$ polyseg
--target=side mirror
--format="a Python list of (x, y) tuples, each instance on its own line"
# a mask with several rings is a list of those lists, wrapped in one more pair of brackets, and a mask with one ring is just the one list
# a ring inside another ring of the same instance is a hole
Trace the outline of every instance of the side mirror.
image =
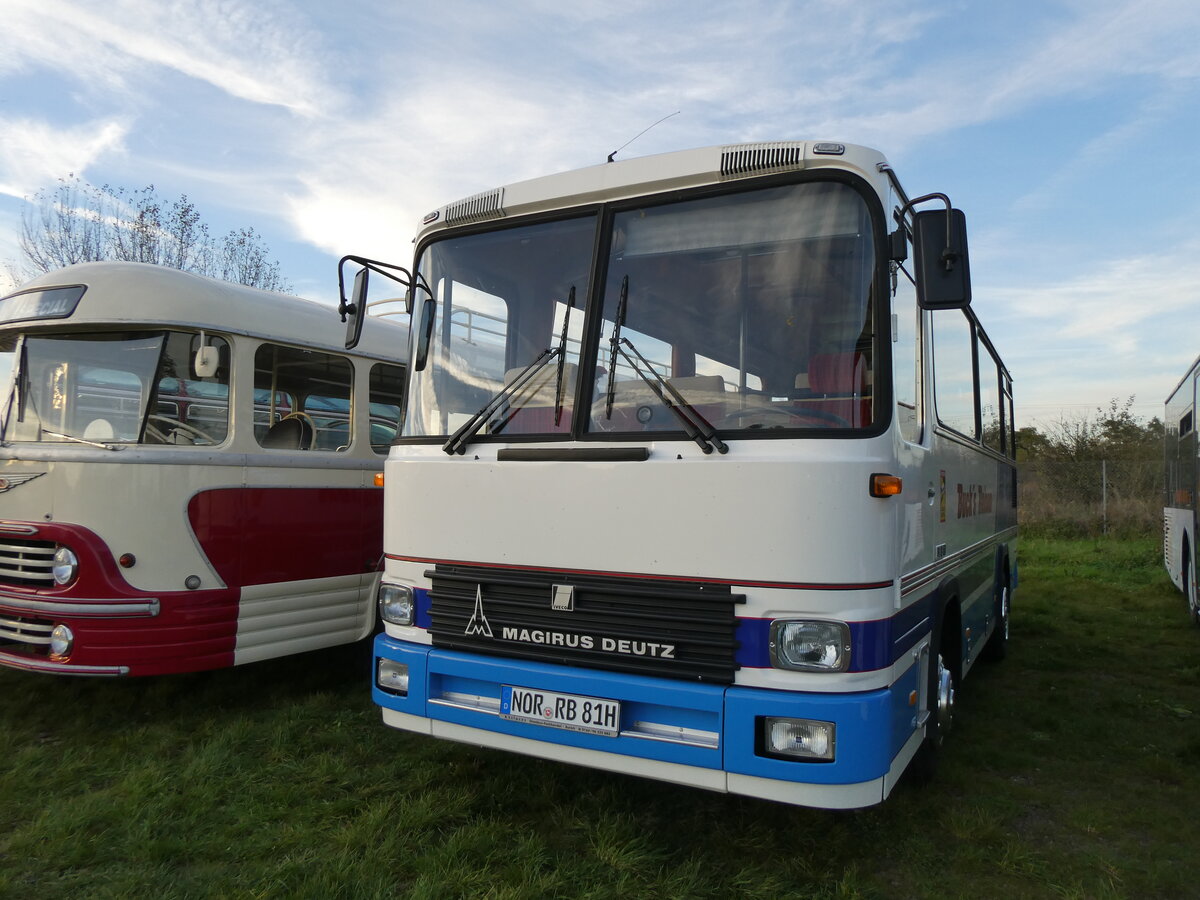
[(436, 311), (436, 300), (430, 295), (423, 302), (421, 306), (420, 319), (416, 331), (416, 342), (411, 363), (413, 371), (422, 371), (426, 367), (431, 342)]
[(365, 266), (356, 273), (350, 301), (344, 305), (343, 311), (347, 325), (345, 340), (345, 349), (353, 349), (359, 343), (365, 317), (369, 271)]
[(208, 378), (215, 375), (219, 366), (219, 349), (214, 346), (208, 345), (199, 347), (196, 352), (193, 363), (193, 368), (197, 378)]
[(918, 302), (924, 310), (965, 308), (971, 304), (971, 290), (965, 217), (961, 210), (949, 208), (942, 210), (915, 211), (913, 219), (917, 293)]

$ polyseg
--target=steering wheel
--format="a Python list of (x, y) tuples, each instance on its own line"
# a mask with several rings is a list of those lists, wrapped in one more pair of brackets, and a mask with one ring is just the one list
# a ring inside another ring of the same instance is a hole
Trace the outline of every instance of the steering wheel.
[(851, 423), (841, 416), (825, 410), (802, 408), (791, 409), (772, 406), (765, 406), (744, 409), (734, 411), (724, 416), (722, 424), (738, 421), (742, 419), (762, 414), (772, 415), (789, 419), (808, 420), (828, 423), (838, 427), (851, 427)]
[[(170, 443), (169, 436), (173, 433), (179, 433), (188, 438), (194, 443), (214, 444), (219, 443), (210, 434), (194, 426), (166, 416), (152, 414), (147, 417), (146, 433), (153, 436), (161, 443)], [(166, 427), (165, 431), (155, 426), (152, 422), (160, 423)]]

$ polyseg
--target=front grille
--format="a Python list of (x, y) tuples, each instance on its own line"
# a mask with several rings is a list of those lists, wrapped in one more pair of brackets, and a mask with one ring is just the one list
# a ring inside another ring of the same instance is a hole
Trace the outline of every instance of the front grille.
[(0, 582), (5, 581), (44, 586), (53, 583), (53, 560), (58, 545), (52, 542), (7, 538), (0, 538)]
[(12, 643), (22, 645), (24, 649), (43, 654), (47, 653), (51, 633), (54, 627), (54, 622), (13, 616), (6, 614), (0, 614), (0, 646)]
[[(435, 647), (668, 678), (728, 684), (736, 672), (735, 605), (746, 602), (744, 595), (732, 593), (731, 586), (634, 578), (543, 573), (473, 566), (442, 564), (424, 574), (432, 580), (430, 633)], [(557, 588), (558, 603), (572, 609), (554, 609)]]

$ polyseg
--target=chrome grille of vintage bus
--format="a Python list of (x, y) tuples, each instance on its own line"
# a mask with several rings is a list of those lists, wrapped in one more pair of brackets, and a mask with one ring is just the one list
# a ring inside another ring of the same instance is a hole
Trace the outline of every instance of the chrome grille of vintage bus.
[(430, 633), (435, 647), (693, 681), (732, 683), (736, 668), (736, 605), (746, 601), (729, 586), (621, 577), (563, 575), (484, 567), (442, 564), (425, 573), (432, 580)]
[(53, 561), (57, 546), (54, 542), (29, 540), (0, 537), (0, 582), (6, 581), (43, 586), (50, 586), (53, 582)]
[(18, 617), (0, 613), (0, 648), (9, 642), (24, 645), (26, 649), (45, 654), (50, 643), (50, 636), (55, 624), (49, 621)]

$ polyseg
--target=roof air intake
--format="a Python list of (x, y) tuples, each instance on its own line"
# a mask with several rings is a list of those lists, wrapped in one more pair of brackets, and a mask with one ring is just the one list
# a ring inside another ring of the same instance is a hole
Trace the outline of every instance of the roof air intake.
[(457, 224), (503, 217), (503, 188), (471, 196), (446, 207), (445, 218), (445, 224)]
[(736, 145), (723, 148), (721, 159), (721, 179), (731, 179), (804, 168), (804, 143), (782, 142), (766, 143)]

